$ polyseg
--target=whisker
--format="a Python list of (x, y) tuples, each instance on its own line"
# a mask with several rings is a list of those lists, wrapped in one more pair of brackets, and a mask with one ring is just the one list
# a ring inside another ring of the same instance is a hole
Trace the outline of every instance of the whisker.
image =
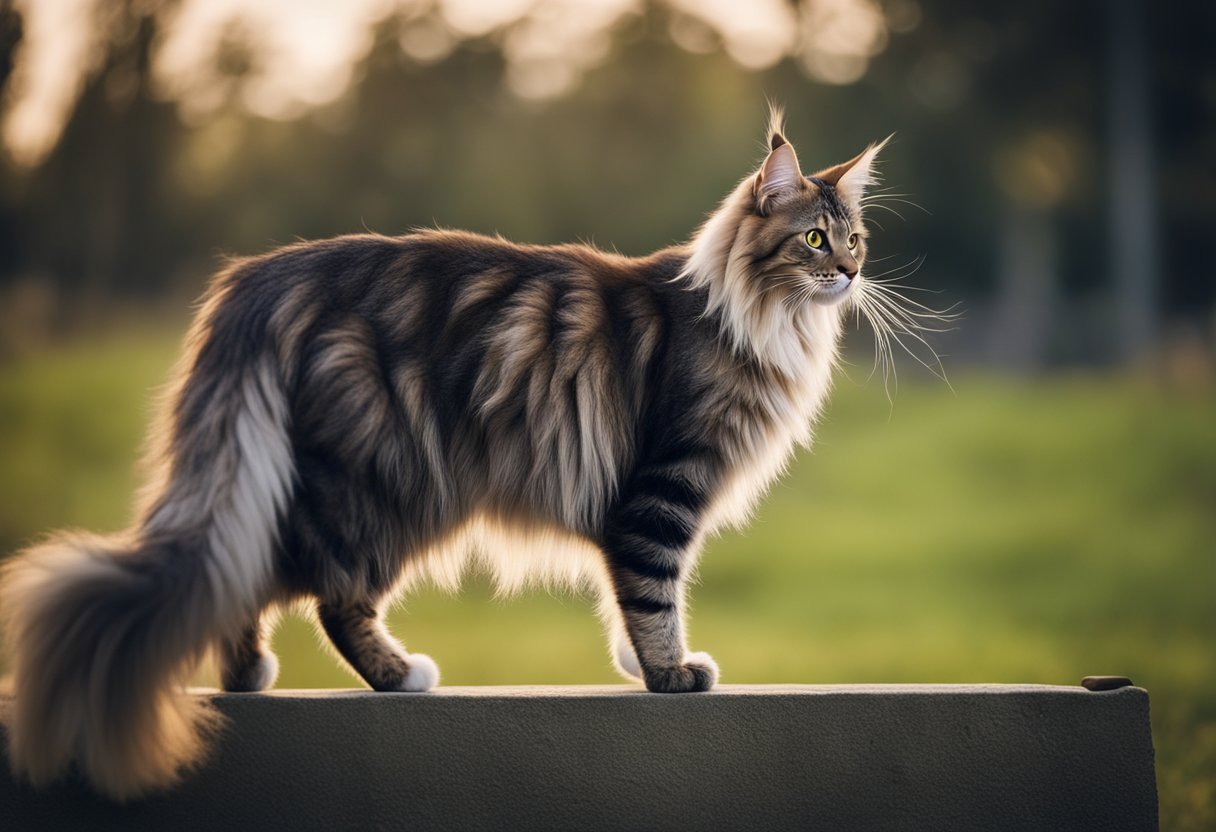
[(942, 290), (925, 288), (901, 283), (899, 281), (906, 279), (906, 276), (896, 276), (885, 279), (878, 279), (866, 277), (866, 280), (871, 283), (883, 285), (894, 285), (903, 290), (922, 292), (930, 294), (942, 294)]
[(800, 284), (801, 280), (794, 278), (789, 278), (775, 281), (769, 283), (762, 288), (762, 291), (770, 291), (791, 286)]
[(908, 331), (942, 333), (956, 331), (957, 327), (934, 327), (922, 322), (915, 314), (891, 304), (889, 300), (880, 298), (872, 295), (873, 300), (898, 323), (901, 328)]
[(759, 290), (761, 294), (795, 285), (795, 286), (808, 279), (808, 275), (801, 272), (785, 272), (767, 275), (771, 280)]
[[(892, 185), (888, 186), (867, 188), (867, 192), (863, 199), (869, 198), (875, 196), (891, 194), (897, 186)], [(899, 193), (898, 196), (907, 196), (909, 194)]]
[(893, 298), (898, 302), (919, 310), (927, 316), (943, 316), (947, 318), (954, 318), (961, 317), (962, 313), (953, 311), (962, 305), (957, 301), (949, 306), (942, 309), (937, 309), (921, 303), (903, 294), (898, 290), (910, 288), (897, 283), (868, 283), (867, 289), (881, 294), (885, 297)]
[(912, 309), (903, 309), (913, 317), (946, 321), (957, 320), (962, 314), (953, 311), (961, 305), (957, 302), (944, 309), (936, 309), (921, 303), (905, 295), (901, 290), (912, 291), (934, 291), (912, 286), (898, 282), (909, 277), (922, 267), (926, 259), (922, 255), (914, 269), (906, 275), (884, 279), (865, 277), (866, 289), (894, 299)]
[[(863, 316), (875, 334), (875, 360), (870, 377), (881, 368), (884, 376), (884, 388), (889, 400), (893, 390), (898, 391), (898, 375), (893, 352), (895, 344), (932, 374), (943, 381), (953, 390), (940, 356), (920, 333), (950, 331), (954, 328), (928, 326), (927, 321), (949, 323), (962, 315), (953, 311), (958, 307), (957, 303), (944, 310), (934, 309), (909, 298), (897, 289), (915, 289), (896, 282), (906, 275), (885, 281), (868, 277), (858, 286), (853, 298), (856, 322)], [(924, 264), (925, 258), (921, 256), (882, 274), (900, 272), (911, 266), (910, 276)], [(928, 350), (932, 358), (926, 361), (912, 348), (911, 338)]]
[[(890, 325), (889, 333), (899, 346), (915, 360), (953, 389), (946, 375), (940, 357), (929, 343), (918, 332), (923, 331), (932, 331), (913, 322), (911, 326), (900, 320), (898, 308), (890, 306), (890, 300), (880, 301), (879, 296), (870, 295), (868, 299), (874, 302), (874, 311)], [(929, 350), (937, 364), (937, 368), (931, 366), (905, 344), (899, 334), (913, 338)]]
[[(902, 220), (906, 222), (906, 219), (900, 212), (889, 206), (881, 203), (872, 203), (863, 207), (870, 207), (877, 208), (888, 211), (888, 212), (893, 214)], [(873, 220), (867, 219), (868, 222)]]
[(892, 280), (901, 280), (911, 276), (916, 272), (925, 261), (925, 255), (919, 255), (903, 264), (891, 268), (874, 276), (863, 275), (865, 281), (869, 282), (873, 282), (877, 281), (881, 278), (894, 274), (906, 268), (913, 267), (912, 271), (905, 275), (899, 275)]
[(907, 314), (918, 319), (945, 321), (953, 321), (962, 317), (964, 313), (952, 311), (961, 306), (961, 302), (956, 302), (949, 307), (940, 310), (929, 307), (905, 296), (888, 285), (878, 285), (872, 284), (867, 288), (884, 296), (895, 299), (910, 306), (915, 309), (900, 309)]
[(931, 212), (916, 202), (906, 199), (900, 198), (894, 195), (881, 195), (880, 199), (875, 200), (868, 202), (863, 202), (863, 206), (871, 206), (882, 207), (885, 201), (895, 202), (908, 205), (921, 211), (927, 215), (932, 216)]
[(890, 189), (879, 189), (868, 192), (860, 201), (864, 203), (877, 200), (881, 198), (896, 197), (908, 197), (912, 194), (898, 192), (894, 192)]
[(889, 402), (893, 404), (892, 398), (891, 379), (894, 378), (896, 391), (898, 386), (897, 372), (894, 365), (889, 338), (890, 326), (874, 313), (871, 299), (863, 293), (857, 293), (854, 297), (856, 307), (866, 319), (875, 334), (875, 359), (867, 383), (881, 367), (884, 381), (884, 390)]
[(782, 299), (781, 303), (783, 308), (788, 309), (799, 306), (810, 297), (809, 287), (803, 287), (797, 292)]

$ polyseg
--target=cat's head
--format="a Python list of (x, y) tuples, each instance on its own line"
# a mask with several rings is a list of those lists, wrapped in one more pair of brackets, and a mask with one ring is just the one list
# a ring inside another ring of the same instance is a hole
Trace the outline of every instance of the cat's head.
[(741, 218), (736, 240), (740, 255), (750, 264), (746, 276), (764, 288), (789, 287), (785, 292), (813, 304), (834, 305), (849, 297), (858, 282), (865, 257), (868, 234), (861, 215), (866, 188), (874, 183), (873, 161), (886, 142), (872, 144), (852, 159), (807, 176), (802, 174), (793, 145), (784, 137), (779, 113), (774, 112), (768, 139), (770, 151), (759, 171), (751, 179), (751, 205)]
[(864, 193), (875, 182), (874, 161), (887, 141), (872, 144), (852, 159), (804, 176), (795, 149), (783, 132), (781, 111), (774, 109), (770, 117), (767, 157), (756, 172), (744, 179), (698, 232), (684, 274), (694, 285), (708, 287), (710, 312), (718, 312), (735, 347), (753, 350), (760, 357), (781, 346), (775, 339), (786, 341), (784, 329), (817, 316), (811, 310), (839, 306), (853, 296), (861, 280), (869, 235), (863, 220)]

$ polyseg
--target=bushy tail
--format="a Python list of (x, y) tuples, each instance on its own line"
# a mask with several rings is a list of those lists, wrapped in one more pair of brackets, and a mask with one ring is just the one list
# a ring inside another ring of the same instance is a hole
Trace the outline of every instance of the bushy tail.
[[(214, 640), (248, 623), (264, 600), (271, 577), (274, 536), (291, 484), (291, 459), (283, 394), (267, 364), (228, 375), (221, 383), (185, 382), (180, 396), (162, 481), (149, 513), (135, 532), (111, 538), (65, 534), (16, 556), (0, 575), (0, 614), (13, 663), (14, 701), (7, 727), (13, 769), (38, 785), (56, 779), (74, 759), (85, 777), (101, 793), (122, 801), (171, 784), (203, 756), (206, 736), (218, 719), (203, 701), (180, 693), (185, 677)], [(191, 398), (205, 394), (209, 406), (190, 413)]]
[(78, 536), (64, 537), (23, 553), (5, 571), (0, 603), (14, 665), (15, 701), (8, 727), (12, 768), (38, 785), (53, 781), (76, 758), (83, 774), (101, 792), (121, 800), (174, 781), (179, 773), (200, 757), (202, 736), (215, 719), (201, 701), (174, 694), (177, 683), (207, 645), (210, 589), (198, 558), (184, 557), (173, 542), (143, 543)]

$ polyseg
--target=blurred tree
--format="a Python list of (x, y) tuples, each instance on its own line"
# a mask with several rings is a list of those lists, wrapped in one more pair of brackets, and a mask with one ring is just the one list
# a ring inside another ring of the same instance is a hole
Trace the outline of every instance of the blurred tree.
[(150, 292), (164, 286), (185, 229), (176, 224), (178, 196), (167, 188), (167, 172), (183, 130), (171, 104), (157, 100), (152, 93), (151, 52), (157, 33), (155, 6), (138, 0), (126, 0), (96, 9), (98, 28), (108, 32), (99, 70), (89, 77), (60, 139), (50, 156), (21, 183), (22, 211), (18, 222), (21, 258), (26, 267), (50, 279), (64, 301), (60, 309), (67, 315), (119, 295)]
[(1109, 34), (1109, 126), (1110, 148), (1109, 168), (1111, 201), (1110, 224), (1113, 281), (1117, 294), (1117, 351), (1125, 361), (1141, 358), (1156, 346), (1159, 327), (1157, 218), (1153, 166), (1153, 129), (1155, 124), (1149, 101), (1151, 82), (1147, 66), (1144, 5), (1142, 0), (1116, 0), (1106, 5)]
[(14, 56), (17, 48), (20, 43), (23, 29), (21, 17), (13, 7), (11, 0), (0, 0), (0, 90), (7, 89), (8, 80), (14, 67)]
[[(16, 272), (19, 262), (17, 232), (18, 195), (16, 185), (18, 177), (12, 169), (10, 161), (5, 154), (0, 154), (0, 281)], [(9, 83), (14, 66), (14, 57), (23, 36), (23, 20), (12, 5), (11, 0), (0, 0), (0, 105), (4, 102), (4, 92), (9, 89)]]

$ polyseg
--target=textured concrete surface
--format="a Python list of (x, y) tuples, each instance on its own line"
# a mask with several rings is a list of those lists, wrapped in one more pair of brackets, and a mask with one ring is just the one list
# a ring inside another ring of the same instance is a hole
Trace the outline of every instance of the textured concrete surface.
[(729, 830), (1156, 830), (1157, 810), (1148, 695), (1138, 687), (1092, 693), (1080, 687), (1016, 686), (725, 686), (708, 695), (660, 696), (627, 687), (445, 688), (429, 694), (305, 691), (213, 696), (229, 723), (208, 765), (172, 793), (120, 808), (97, 799), (73, 781), (39, 792), (11, 780), (6, 763), (0, 766), (0, 829), (62, 829), (187, 830), (202, 829), (503, 830), (658, 829)]

